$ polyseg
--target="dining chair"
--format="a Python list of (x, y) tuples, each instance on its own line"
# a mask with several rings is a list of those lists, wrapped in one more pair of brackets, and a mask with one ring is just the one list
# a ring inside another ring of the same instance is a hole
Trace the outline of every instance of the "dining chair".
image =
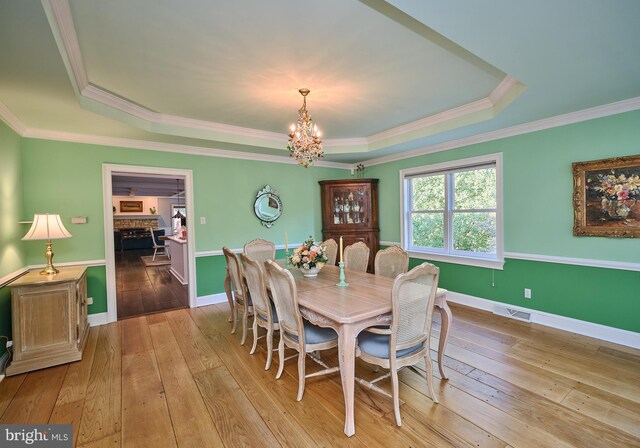
[(359, 241), (345, 248), (343, 255), (345, 266), (344, 264), (345, 269), (361, 272), (366, 272), (368, 267), (370, 249), (363, 241)]
[(374, 262), (374, 274), (396, 279), (395, 278), (400, 274), (408, 272), (409, 254), (399, 246), (396, 245), (377, 252)]
[(227, 248), (223, 246), (223, 253), (225, 257), (230, 281), (230, 287), (233, 297), (233, 305), (232, 318), (233, 324), (231, 333), (234, 334), (237, 328), (237, 314), (239, 310), (242, 315), (242, 332), (241, 345), (245, 344), (247, 333), (247, 327), (248, 317), (253, 313), (251, 298), (247, 291), (244, 276), (243, 267), (237, 255)]
[(334, 239), (330, 238), (323, 242), (322, 245), (326, 247), (325, 255), (328, 258), (327, 265), (335, 266), (337, 257), (338, 249), (338, 245)]
[[(426, 365), (426, 377), (429, 391), (433, 402), (439, 403), (434, 390), (432, 364), (430, 356), (430, 338), (433, 310), (437, 291), (439, 268), (431, 264), (425, 262), (406, 273), (399, 275), (394, 282), (391, 295), (392, 309), (392, 319), (390, 328), (373, 327), (359, 334), (356, 356), (367, 362), (389, 370), (389, 372), (371, 381), (357, 378), (357, 381), (369, 388), (392, 398), (396, 424), (401, 427), (399, 403), (398, 370), (408, 366), (412, 366), (423, 358)], [(391, 376), (392, 394), (374, 384), (379, 381)]]
[(254, 354), (257, 347), (257, 341), (264, 336), (258, 337), (258, 327), (266, 328), (267, 358), (265, 370), (269, 369), (271, 365), (273, 352), (273, 335), (274, 331), (279, 330), (278, 316), (273, 303), (269, 297), (267, 291), (264, 264), (244, 254), (239, 255), (243, 265), (247, 289), (252, 301), (254, 317), (253, 324), (253, 333), (254, 339), (250, 354)]
[(154, 251), (153, 257), (152, 260), (155, 261), (156, 256), (158, 252), (159, 251), (163, 251), (165, 255), (169, 258), (170, 258), (170, 254), (168, 250), (168, 247), (164, 244), (158, 244), (155, 238), (154, 232), (153, 228), (149, 228), (150, 235), (152, 240), (152, 244)]
[(269, 241), (262, 239), (257, 238), (245, 244), (242, 252), (257, 261), (264, 262), (268, 260), (274, 260), (276, 252), (275, 244)]
[[(302, 318), (298, 305), (297, 290), (296, 283), (290, 271), (281, 268), (275, 261), (268, 260), (265, 264), (268, 281), (278, 317), (280, 329), (279, 352), (279, 368), (275, 378), (280, 378), (283, 372), (285, 360), (284, 356), (285, 346), (294, 349), (298, 352), (298, 373), (299, 383), (297, 401), (302, 399), (304, 392), (306, 378), (327, 374), (339, 371), (338, 367), (329, 368), (314, 352), (336, 347), (338, 343), (338, 336), (335, 330), (317, 326)], [(326, 369), (305, 376), (305, 361), (307, 353), (316, 362)]]

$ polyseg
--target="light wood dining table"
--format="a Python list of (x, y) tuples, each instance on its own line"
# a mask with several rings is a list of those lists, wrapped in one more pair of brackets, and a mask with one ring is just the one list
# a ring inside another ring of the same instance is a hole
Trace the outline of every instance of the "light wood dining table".
[[(298, 269), (291, 269), (297, 285), (299, 306), (303, 316), (316, 325), (333, 328), (338, 334), (338, 354), (345, 405), (345, 424), (344, 431), (347, 436), (355, 435), (354, 406), (355, 360), (356, 338), (361, 331), (369, 326), (391, 324), (391, 292), (394, 280), (389, 278), (366, 273), (345, 270), (348, 287), (335, 286), (339, 279), (339, 268), (334, 266), (324, 266), (315, 278), (305, 278)], [(446, 290), (438, 288), (435, 306), (440, 313), (442, 322), (439, 341), (438, 356), (439, 369), (443, 379), (447, 379), (443, 365), (444, 354), (452, 318), (452, 313), (446, 301)]]

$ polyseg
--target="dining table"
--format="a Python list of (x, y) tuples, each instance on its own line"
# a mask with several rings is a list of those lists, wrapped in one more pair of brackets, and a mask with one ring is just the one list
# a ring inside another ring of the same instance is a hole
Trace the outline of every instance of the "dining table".
[[(368, 273), (345, 270), (345, 275), (348, 286), (337, 286), (339, 279), (339, 268), (335, 266), (324, 266), (315, 277), (305, 277), (299, 269), (289, 269), (296, 282), (299, 306), (302, 316), (317, 326), (333, 328), (338, 333), (338, 358), (345, 405), (345, 420), (344, 433), (349, 436), (355, 435), (354, 404), (355, 365), (357, 336), (363, 330), (374, 325), (390, 325), (392, 312), (391, 293), (394, 279)], [(452, 320), (452, 314), (446, 300), (447, 290), (438, 288), (434, 307), (441, 315), (441, 326), (438, 350), (438, 362), (441, 378), (447, 379), (444, 369), (443, 362), (448, 335)]]

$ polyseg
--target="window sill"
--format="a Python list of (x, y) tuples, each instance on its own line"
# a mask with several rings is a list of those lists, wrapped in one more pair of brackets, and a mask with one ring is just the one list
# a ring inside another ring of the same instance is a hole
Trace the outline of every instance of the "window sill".
[(491, 259), (468, 257), (456, 255), (432, 253), (424, 252), (408, 251), (410, 257), (428, 261), (430, 260), (449, 263), (492, 269), (503, 270), (504, 259)]

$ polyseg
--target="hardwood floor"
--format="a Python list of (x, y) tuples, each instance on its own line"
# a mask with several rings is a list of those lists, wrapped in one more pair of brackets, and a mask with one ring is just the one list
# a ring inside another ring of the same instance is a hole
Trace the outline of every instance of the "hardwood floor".
[[(73, 423), (76, 447), (219, 447), (261, 446), (306, 447), (322, 446), (413, 447), (640, 447), (640, 351), (453, 305), (454, 322), (445, 360), (450, 380), (442, 381), (434, 364), (439, 405), (435, 405), (428, 397), (424, 371), (404, 370), (400, 373), (403, 427), (395, 427), (390, 399), (356, 386), (356, 435), (350, 439), (343, 435), (344, 409), (339, 374), (308, 379), (303, 400), (296, 403), (297, 361), (288, 361), (282, 378), (276, 381), (277, 357), (269, 371), (264, 370), (266, 356), (263, 338), (255, 355), (249, 355), (252, 335), (245, 346), (239, 346), (240, 332), (231, 336), (227, 305), (216, 305), (193, 309), (183, 309), (134, 318), (91, 329), (83, 361), (6, 378), (0, 385), (0, 423)], [(369, 366), (359, 362), (355, 375), (368, 378), (374, 375)], [(330, 365), (338, 364), (335, 350), (321, 356)], [(436, 322), (431, 347), (437, 349), (439, 327)], [(308, 373), (319, 368), (308, 359)]]
[(186, 285), (181, 285), (169, 271), (169, 265), (145, 267), (140, 258), (143, 255), (152, 255), (154, 250), (128, 250), (124, 251), (116, 251), (116, 273), (117, 307), (118, 319), (147, 314), (174, 309), (188, 307), (188, 291)]

